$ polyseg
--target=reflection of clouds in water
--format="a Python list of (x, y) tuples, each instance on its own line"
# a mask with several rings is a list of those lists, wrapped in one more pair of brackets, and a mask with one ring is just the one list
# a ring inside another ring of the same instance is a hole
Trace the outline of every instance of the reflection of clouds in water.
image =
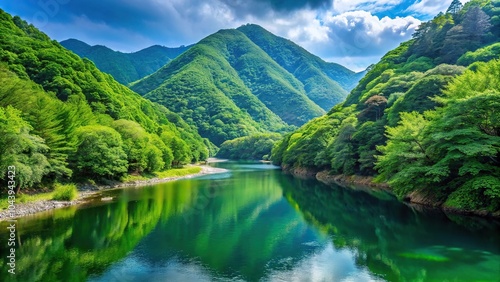
[(282, 270), (271, 270), (266, 281), (295, 281), (299, 282), (306, 281), (347, 281), (351, 282), (384, 281), (374, 277), (365, 269), (359, 269), (356, 265), (351, 251), (345, 250), (335, 250), (330, 242), (324, 249), (304, 259), (296, 264), (292, 269)]
[(195, 177), (192, 179), (203, 180), (214, 180), (231, 178), (232, 177), (232, 173), (230, 172), (226, 172), (224, 173), (212, 174), (200, 176)]
[[(282, 265), (281, 270), (271, 269), (267, 277), (262, 279), (262, 281), (289, 281), (293, 282), (312, 281), (338, 281), (353, 282), (384, 281), (374, 277), (365, 269), (360, 269), (355, 263), (352, 252), (348, 250), (335, 250), (331, 243), (328, 243), (325, 248), (317, 252), (295, 264), (293, 259), (281, 259), (279, 264)], [(152, 266), (149, 262), (145, 261), (139, 256), (131, 256), (118, 263), (97, 279), (90, 278), (89, 281), (135, 281), (139, 280), (144, 281), (212, 281), (216, 278), (217, 281), (245, 281), (240, 277), (222, 278), (216, 276), (196, 261), (180, 261), (174, 258), (169, 260), (163, 265)]]
[[(206, 281), (212, 281), (212, 275), (203, 267), (196, 262), (181, 262), (176, 259), (169, 260), (166, 265), (160, 266), (151, 266), (149, 262), (142, 261), (141, 257), (137, 256), (132, 256), (119, 263), (118, 263), (97, 279), (90, 278), (89, 281), (118, 281), (122, 282), (135, 281), (170, 281), (174, 282), (197, 281), (203, 282)], [(218, 279), (218, 281), (239, 281), (235, 279)]]
[(269, 170), (280, 169), (280, 167), (278, 166), (273, 165), (269, 164), (243, 164), (237, 166), (245, 169), (260, 170)]

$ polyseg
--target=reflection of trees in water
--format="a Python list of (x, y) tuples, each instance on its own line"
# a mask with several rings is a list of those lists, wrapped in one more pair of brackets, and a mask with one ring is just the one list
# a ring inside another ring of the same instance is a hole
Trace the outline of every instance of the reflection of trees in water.
[[(453, 267), (455, 262), (469, 264), (471, 268), (488, 262), (492, 254), (482, 251), (487, 249), (498, 255), (498, 228), (478, 221), (468, 221), (466, 229), (449, 220), (441, 213), (422, 214), (398, 202), (374, 196), (362, 191), (326, 186), (315, 181), (304, 181), (282, 175), (278, 172), (267, 172), (256, 177), (250, 173), (242, 173), (236, 178), (222, 178), (209, 181), (194, 180), (166, 183), (154, 188), (131, 189), (122, 191), (118, 202), (79, 210), (74, 207), (54, 211), (53, 217), (19, 220), (18, 231), (22, 245), (16, 249), (16, 276), (8, 276), (6, 281), (76, 281), (88, 279), (89, 275), (99, 275), (108, 270), (111, 265), (124, 258), (133, 250), (146, 253), (143, 263), (157, 265), (175, 257), (179, 262), (200, 263), (217, 276), (234, 277), (235, 273), (249, 280), (257, 280), (266, 276), (266, 269), (286, 269), (294, 266), (303, 258), (317, 251), (323, 244), (305, 246), (304, 242), (318, 242), (318, 237), (308, 225), (329, 236), (337, 249), (346, 249), (352, 252), (360, 269), (366, 267), (373, 273), (391, 281), (423, 279), (432, 279), (433, 265)], [(0, 272), (7, 273), (6, 260), (0, 260)], [(0, 245), (0, 256), (8, 255), (7, 245)], [(300, 220), (290, 206), (302, 214), (307, 223)], [(124, 278), (118, 267), (111, 275)], [(457, 221), (465, 221), (463, 217), (451, 218)], [(147, 234), (149, 239), (139, 244)]]
[[(498, 250), (499, 239), (494, 239), (499, 227), (486, 224), (480, 220), (474, 225), (480, 229), (482, 236), (463, 228), (452, 222), (440, 211), (428, 211), (428, 214), (422, 214), (399, 202), (392, 200), (382, 200), (365, 192), (337, 186), (329, 187), (315, 181), (307, 181), (290, 178), (283, 178), (281, 185), (284, 189), (284, 195), (291, 205), (297, 207), (307, 221), (330, 235), (336, 248), (340, 249), (344, 248), (352, 250), (360, 267), (368, 267), (371, 272), (390, 281), (425, 278), (429, 278), (436, 263), (452, 265), (457, 262), (475, 265), (490, 259), (489, 254), (480, 250)], [(489, 239), (474, 241), (479, 236)], [(460, 248), (452, 246), (465, 246)]]
[[(187, 264), (192, 263), (193, 259), (202, 265), (208, 266), (213, 275), (220, 277), (233, 278), (238, 275), (253, 282), (265, 276), (265, 271), (272, 263), (278, 263), (278, 257), (290, 257), (294, 260), (300, 259), (304, 249), (314, 249), (310, 247), (304, 246), (294, 247), (297, 241), (303, 236), (311, 236), (306, 229), (304, 223), (296, 220), (296, 215), (282, 199), (282, 195), (274, 176), (281, 173), (277, 171), (268, 171), (256, 177), (251, 173), (240, 173), (237, 178), (215, 180), (221, 183), (207, 182), (198, 182), (196, 190), (199, 196), (193, 198), (194, 204), (192, 209), (186, 210), (187, 214), (181, 213), (171, 217), (160, 225), (149, 236), (150, 240), (142, 246), (148, 254), (147, 260), (152, 264), (171, 259)], [(206, 205), (204, 198), (208, 195), (213, 195), (209, 190), (216, 188), (216, 192)], [(202, 205), (204, 209), (196, 209), (196, 205)]]
[[(162, 210), (162, 202), (165, 196), (161, 189), (144, 189), (145, 197), (141, 200), (128, 202), (125, 197), (118, 202), (92, 208), (78, 210), (74, 207), (54, 211), (54, 216), (43, 219), (20, 219), (19, 229), (23, 244), (16, 249), (17, 260), (16, 265), (17, 275), (6, 277), (6, 281), (83, 281), (87, 279), (89, 274), (96, 274), (101, 273), (113, 263), (122, 258), (137, 245), (140, 240), (152, 230), (159, 220)], [(0, 263), (0, 272), (7, 273), (7, 267), (2, 259)], [(35, 229), (31, 232), (22, 229), (24, 220), (28, 229)], [(2, 256), (7, 250), (1, 249)]]

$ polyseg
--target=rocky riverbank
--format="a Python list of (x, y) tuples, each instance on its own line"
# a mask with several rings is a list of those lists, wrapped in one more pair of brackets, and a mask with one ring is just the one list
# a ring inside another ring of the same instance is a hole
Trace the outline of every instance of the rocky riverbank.
[(10, 219), (17, 218), (49, 210), (86, 203), (91, 199), (96, 197), (102, 190), (116, 189), (130, 187), (139, 187), (183, 179), (187, 179), (203, 175), (222, 173), (227, 172), (227, 169), (218, 168), (202, 165), (199, 173), (178, 177), (156, 178), (145, 180), (135, 181), (124, 183), (118, 182), (105, 185), (78, 185), (79, 194), (76, 200), (70, 201), (63, 201), (47, 200), (24, 203), (16, 203), (12, 213), (8, 210), (4, 210), (0, 211), (0, 221)]
[[(377, 183), (373, 182), (373, 177), (352, 175), (354, 176), (338, 175), (333, 175), (328, 172), (330, 171), (322, 171), (306, 168), (298, 168), (282, 167), (284, 172), (289, 173), (298, 178), (314, 178), (328, 185), (335, 184), (342, 186), (354, 185), (368, 189), (383, 189), (391, 193), (391, 189), (387, 183)], [(437, 208), (449, 213), (473, 216), (486, 217), (500, 219), (500, 211), (493, 213), (482, 210), (466, 210), (455, 208), (446, 207), (443, 200), (430, 193), (416, 192), (412, 192), (404, 198), (404, 201), (412, 205), (417, 205), (424, 208)]]

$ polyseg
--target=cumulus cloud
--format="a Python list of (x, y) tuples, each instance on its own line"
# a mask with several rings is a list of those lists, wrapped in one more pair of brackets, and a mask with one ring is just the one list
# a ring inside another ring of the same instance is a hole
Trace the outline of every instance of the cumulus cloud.
[(277, 35), (290, 39), (315, 54), (327, 60), (338, 62), (357, 70), (376, 62), (384, 53), (395, 47), (402, 41), (409, 39), (420, 21), (412, 16), (397, 17), (392, 14), (399, 14), (413, 4), (412, 9), (423, 7), (431, 7), (436, 0), (421, 0), (417, 2), (401, 0), (309, 0), (305, 1), (259, 0), (215, 0), (210, 2), (198, 0), (171, 0), (167, 1), (153, 0), (89, 0), (85, 1), (49, 0), (38, 1), (36, 5), (27, 0), (1, 2), (2, 8), (31, 22), (57, 40), (63, 40), (71, 37), (80, 39), (90, 44), (102, 44), (116, 50), (131, 52), (156, 44), (174, 47), (195, 43), (220, 29), (234, 28), (247, 23), (257, 23)]
[(335, 47), (336, 51), (348, 55), (378, 55), (382, 52), (406, 39), (410, 38), (414, 31), (420, 23), (419, 19), (409, 16), (403, 18), (397, 17), (393, 19), (388, 17), (380, 19), (369, 12), (363, 11), (353, 11), (344, 13), (340, 15), (330, 16), (325, 19), (325, 24), (329, 29), (329, 38), (336, 42)]
[[(305, 48), (329, 61), (337, 62), (347, 66), (355, 70), (360, 70), (375, 62), (388, 51), (396, 47), (403, 41), (410, 39), (412, 34), (421, 22), (412, 16), (391, 18), (387, 17), (380, 18), (365, 11), (353, 11), (335, 15), (332, 13), (326, 14), (315, 21), (302, 20), (303, 25), (285, 33), (287, 37), (305, 47)], [(283, 31), (277, 30), (278, 34)]]

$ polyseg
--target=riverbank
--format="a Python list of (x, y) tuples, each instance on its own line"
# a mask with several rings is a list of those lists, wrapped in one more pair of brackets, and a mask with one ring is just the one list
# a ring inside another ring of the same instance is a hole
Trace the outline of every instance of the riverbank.
[[(365, 187), (367, 189), (382, 189), (392, 194), (392, 191), (390, 187), (387, 183), (377, 183), (373, 182), (374, 177), (364, 176), (359, 176), (355, 175), (351, 176), (341, 175), (332, 175), (327, 171), (321, 171), (305, 168), (296, 168), (282, 167), (283, 171), (292, 175), (298, 178), (314, 178), (323, 183), (328, 185), (335, 184), (345, 187), (352, 185)], [(456, 208), (452, 208), (443, 206), (444, 202), (433, 195), (429, 193), (415, 192), (415, 191), (404, 197), (404, 202), (415, 206), (419, 206), (425, 208), (434, 209), (438, 208), (447, 213), (488, 218), (500, 219), (500, 211), (493, 213), (483, 210), (465, 210)]]
[(107, 185), (97, 185), (83, 184), (77, 185), (78, 189), (78, 195), (77, 199), (70, 201), (42, 200), (25, 203), (16, 203), (13, 214), (7, 209), (0, 211), (0, 221), (26, 216), (49, 210), (86, 203), (97, 196), (101, 191), (113, 189), (120, 189), (130, 187), (140, 187), (178, 180), (191, 178), (204, 175), (215, 174), (227, 172), (226, 169), (212, 167), (205, 165), (200, 165), (201, 171), (197, 173), (183, 176), (177, 176), (161, 178), (155, 178), (144, 180), (138, 180), (122, 183), (124, 182), (118, 182), (110, 183)]

